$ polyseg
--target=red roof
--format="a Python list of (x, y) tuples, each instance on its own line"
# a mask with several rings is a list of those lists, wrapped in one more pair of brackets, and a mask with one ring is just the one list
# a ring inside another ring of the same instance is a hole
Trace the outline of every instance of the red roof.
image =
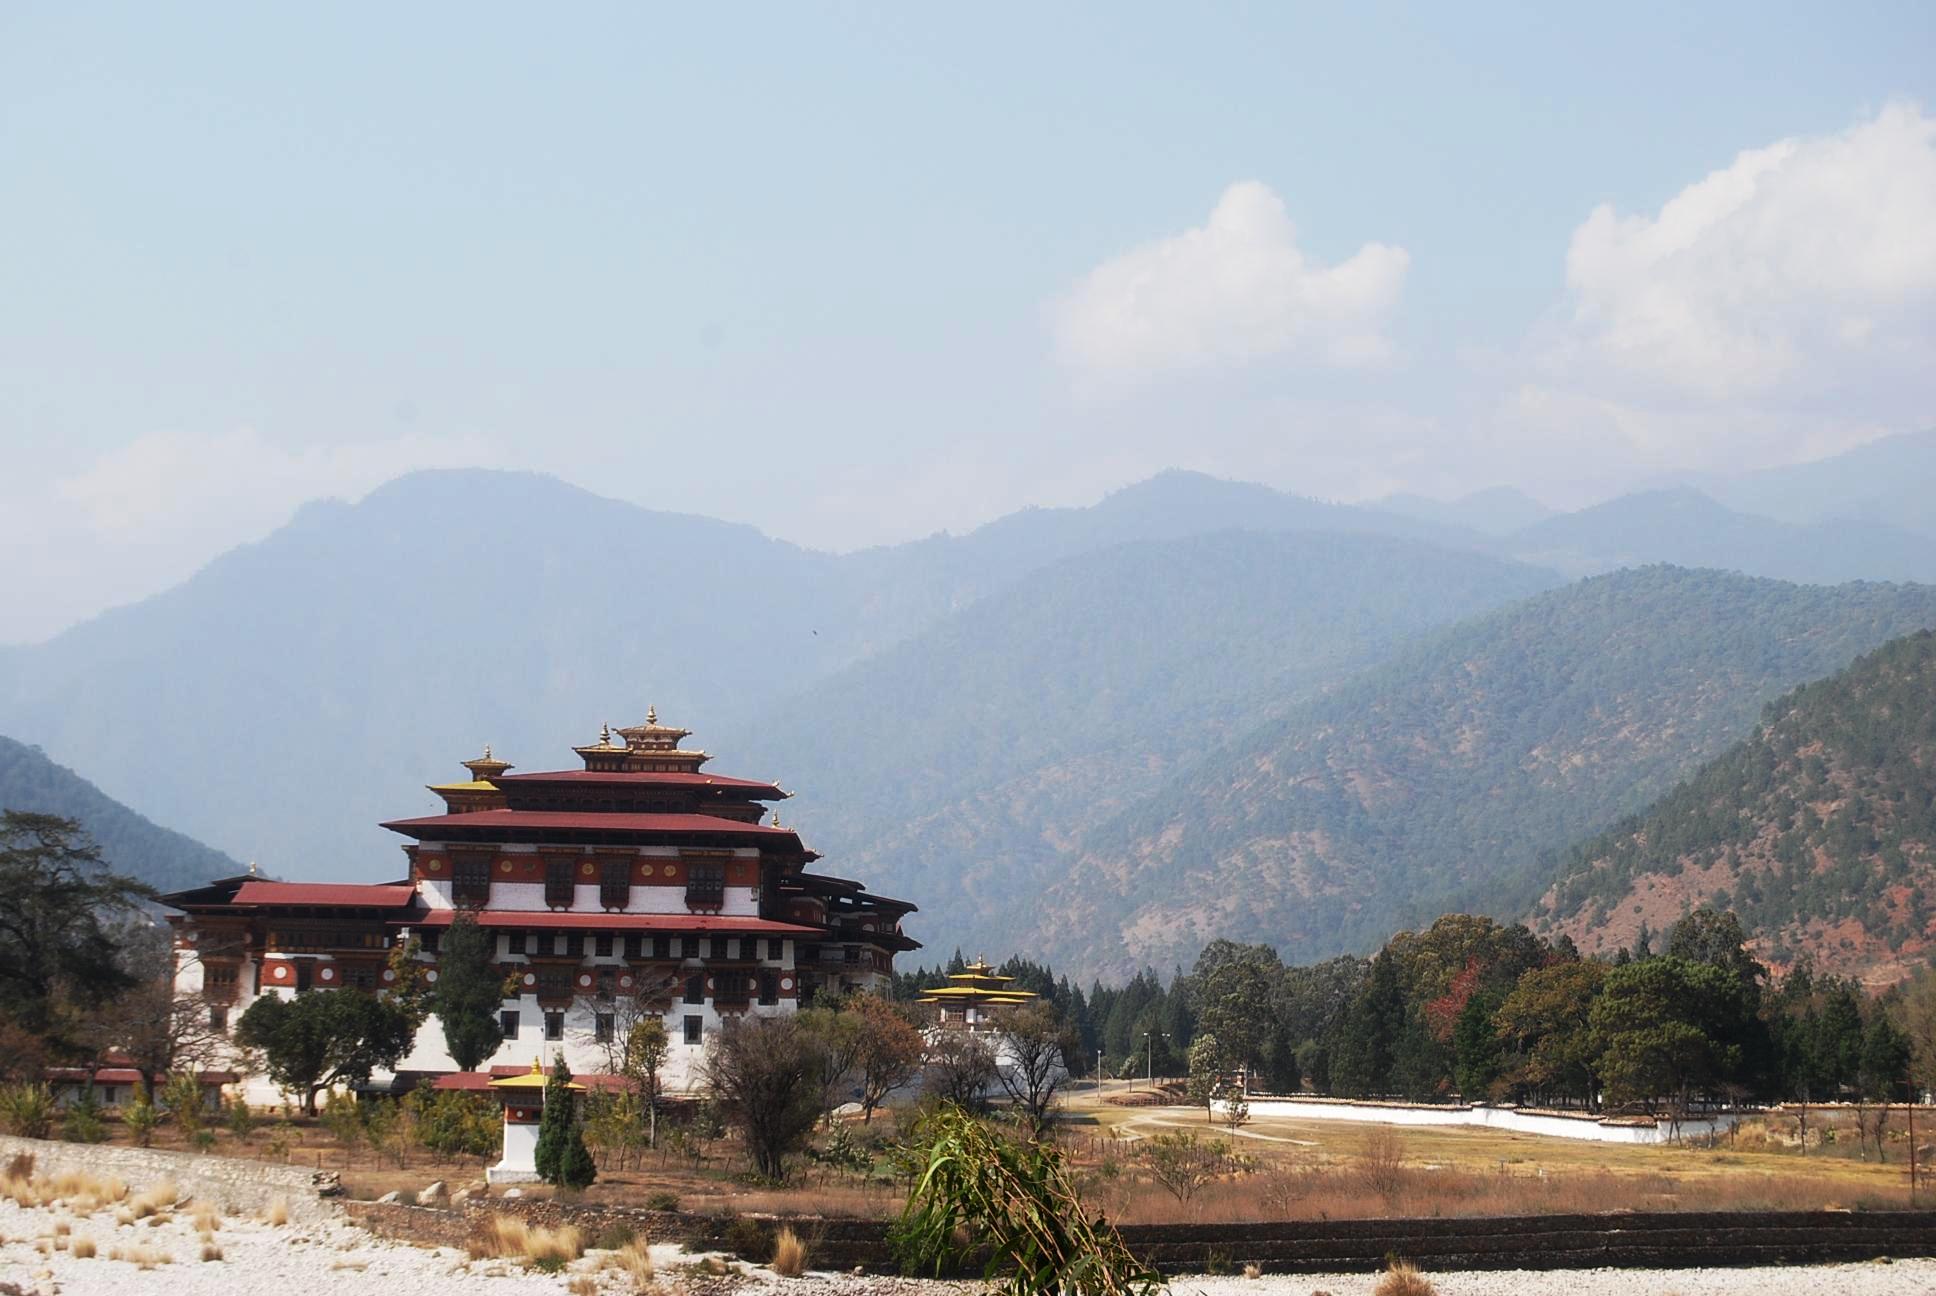
[(491, 831), (510, 829), (615, 831), (630, 833), (703, 834), (782, 837), (798, 840), (795, 830), (701, 814), (608, 813), (569, 811), (529, 811), (499, 809), (413, 818), (387, 822), (379, 826), (410, 836), (428, 836), (433, 829), (473, 828)]
[[(515, 1075), (529, 1074), (529, 1066), (492, 1066), (488, 1072), (456, 1072), (440, 1075), (431, 1084), (431, 1089), (482, 1092), (491, 1092), (490, 1085), (493, 1080)], [(633, 1083), (627, 1076), (594, 1074), (575, 1074), (571, 1080), (588, 1089), (603, 1089), (622, 1090), (631, 1088)], [(545, 1074), (550, 1075), (550, 1068), (545, 1068)]]
[(499, 776), (489, 781), (498, 784), (568, 783), (608, 783), (621, 785), (710, 786), (727, 789), (768, 791), (782, 797), (787, 796), (775, 783), (700, 773), (638, 771), (563, 770)]
[(399, 908), (409, 905), (415, 897), (415, 888), (409, 885), (308, 883), (248, 881), (239, 888), (231, 903), (238, 905), (294, 906), (347, 906)]
[[(629, 930), (760, 935), (823, 935), (822, 928), (745, 916), (683, 913), (673, 914), (490, 910), (476, 913), (481, 928), (580, 929), (591, 931)], [(451, 925), (455, 910), (434, 909), (421, 916), (393, 921), (412, 926), (439, 928)]]

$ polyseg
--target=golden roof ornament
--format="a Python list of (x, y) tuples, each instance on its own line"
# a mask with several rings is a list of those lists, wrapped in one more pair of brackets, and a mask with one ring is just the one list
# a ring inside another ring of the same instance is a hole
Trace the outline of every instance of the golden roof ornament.
[(648, 725), (657, 725), (656, 707), (652, 704), (648, 704), (648, 710), (646, 716), (646, 721)]

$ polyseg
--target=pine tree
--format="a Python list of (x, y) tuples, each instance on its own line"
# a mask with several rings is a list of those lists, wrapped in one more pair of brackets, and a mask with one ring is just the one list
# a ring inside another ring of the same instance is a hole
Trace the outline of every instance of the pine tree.
[(546, 1085), (538, 1142), (534, 1157), (535, 1168), (541, 1179), (549, 1183), (560, 1184), (568, 1146), (575, 1141), (582, 1147), (574, 1119), (574, 1105), (570, 1086), (572, 1075), (560, 1050)]
[(471, 912), (459, 910), (444, 938), (438, 960), (438, 979), (433, 1004), (441, 1022), (448, 1051), (460, 1070), (473, 1072), (498, 1049), (503, 1039), (498, 1013), (504, 996), (503, 978), (493, 964), (495, 938), (483, 931)]

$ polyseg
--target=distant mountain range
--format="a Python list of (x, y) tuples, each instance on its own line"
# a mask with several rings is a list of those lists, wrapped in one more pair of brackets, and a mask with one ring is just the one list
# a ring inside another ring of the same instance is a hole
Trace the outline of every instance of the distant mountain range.
[(1574, 848), (1535, 912), (1542, 929), (1570, 934), (1587, 953), (1631, 945), (1644, 925), (1662, 932), (1692, 905), (1732, 906), (1762, 942), (1763, 954), (1785, 964), (1805, 955), (1823, 970), (1893, 982), (1928, 960), (1936, 911), (1936, 635), (1926, 631), (1892, 641), (1826, 680), (1807, 685), (1770, 704), (1757, 730), (1643, 812)]
[(52, 761), (37, 749), (0, 736), (0, 809), (50, 814), (76, 820), (101, 849), (104, 860), (116, 872), (142, 880), (163, 891), (185, 887), (217, 876), (233, 876), (243, 869), (234, 859), (179, 833), (161, 827), (110, 798), (77, 773)]
[(1395, 930), (1457, 908), (1520, 917), (1543, 885), (1545, 858), (1621, 815), (1635, 811), (1748, 731), (1765, 701), (1895, 636), (1936, 623), (1936, 586), (1809, 587), (1662, 566), (1589, 579), (1481, 616), (1418, 644), (1329, 694), (1287, 711), (1203, 758), (1069, 847), (1060, 881), (1009, 918), (1034, 915), (1019, 946), (1080, 966), (1171, 965), (1216, 936), (1273, 943), (1291, 961), (1371, 947)]
[[(1936, 617), (1922, 587), (1803, 588), (1707, 572), (1647, 570), (1560, 588), (1576, 575), (1666, 561), (1807, 581), (1936, 579), (1936, 557), (1910, 497), (1927, 435), (1776, 475), (1703, 485), (1781, 504), (1782, 518), (1751, 516), (1682, 487), (1554, 516), (1516, 491), (1346, 507), (1185, 472), (1166, 473), (1084, 508), (1025, 510), (968, 533), (841, 555), (815, 553), (731, 523), (637, 508), (539, 476), (477, 471), (413, 473), (353, 504), (315, 503), (266, 540), (230, 552), (175, 589), (80, 625), (44, 644), (0, 649), (0, 728), (87, 772), (107, 795), (285, 876), (379, 878), (395, 871), (395, 844), (376, 822), (428, 807), (420, 785), (449, 777), (487, 741), (524, 768), (556, 768), (605, 721), (634, 721), (650, 701), (716, 752), (721, 771), (778, 779), (804, 794), (784, 810), (840, 868), (924, 905), (914, 934), (943, 944), (1056, 955), (1078, 973), (1188, 957), (1207, 936), (1252, 934), (1298, 951), (1364, 946), (1432, 894), (1508, 875), (1528, 904), (1546, 880), (1529, 861), (1631, 812), (1748, 731), (1762, 702)], [(1809, 480), (1853, 508), (1881, 500), (1860, 523), (1794, 513)], [(1499, 778), (1459, 769), (1462, 743)], [(1493, 727), (1460, 732), (1462, 707)]]

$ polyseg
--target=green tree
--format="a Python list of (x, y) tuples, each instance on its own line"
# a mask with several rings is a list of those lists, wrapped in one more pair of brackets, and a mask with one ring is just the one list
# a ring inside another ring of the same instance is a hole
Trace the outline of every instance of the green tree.
[(1330, 1062), (1335, 1093), (1360, 1098), (1391, 1091), (1394, 1052), (1406, 1023), (1406, 1004), (1397, 961), (1389, 947), (1372, 959), (1369, 974), (1350, 1008), (1340, 1020)]
[(742, 1018), (730, 1021), (712, 1036), (701, 1069), (702, 1083), (726, 1120), (739, 1128), (758, 1175), (777, 1182), (785, 1178), (787, 1159), (805, 1143), (821, 1113), (822, 1084), (828, 1063), (820, 1037), (794, 1016)]
[(582, 1189), (595, 1180), (596, 1170), (582, 1137), (572, 1085), (572, 1074), (560, 1049), (556, 1054), (544, 1091), (544, 1103), (534, 1162), (539, 1177), (546, 1182), (572, 1189)]
[(437, 960), (438, 980), (430, 1001), (440, 1020), (447, 1049), (460, 1071), (475, 1071), (496, 1052), (503, 1040), (499, 1016), (504, 997), (504, 978), (495, 965), (495, 938), (481, 928), (472, 912), (460, 908), (444, 936)]
[(394, 1067), (410, 1047), (419, 1020), (404, 1001), (347, 988), (306, 991), (288, 999), (268, 993), (255, 1000), (236, 1023), (236, 1042), (262, 1052), (268, 1076), (284, 1089), (300, 1095), (304, 1112), (315, 1115), (317, 1094), (338, 1082), (364, 1083), (375, 1069)]
[(1039, 1000), (1001, 1012), (999, 1026), (1004, 1058), (1009, 1065), (997, 1067), (997, 1081), (1037, 1135), (1045, 1130), (1056, 1093), (1071, 1076), (1065, 1056), (1080, 1046), (1074, 1031), (1050, 1003)]
[(1194, 1104), (1204, 1106), (1206, 1110), (1206, 1121), (1210, 1118), (1214, 1101), (1220, 1095), (1224, 1073), (1227, 1069), (1227, 1057), (1218, 1037), (1206, 1031), (1199, 1032), (1189, 1047), (1188, 1056), (1189, 1071), (1186, 1089), (1187, 1098)]
[(1494, 1018), (1501, 1001), (1490, 992), (1481, 991), (1469, 996), (1454, 1026), (1453, 1043), (1455, 1055), (1454, 1078), (1462, 1097), (1469, 1102), (1488, 1097), (1503, 1068), (1502, 1055)]
[(0, 959), (0, 1013), (29, 1035), (45, 1042), (58, 1053), (74, 1054), (85, 1050), (80, 1034), (92, 1009), (134, 987), (136, 980), (117, 957), (116, 919), (132, 915), (140, 901), (155, 897), (151, 887), (108, 871), (99, 850), (74, 820), (8, 809), (0, 815)]
[(1734, 1078), (1742, 1056), (1739, 1046), (1726, 1041), (1739, 1035), (1738, 1019), (1743, 1010), (1740, 985), (1724, 968), (1665, 954), (1612, 969), (1589, 1015), (1599, 1067), (1612, 1101), (1653, 1105), (1664, 1098), (1675, 1117), (1686, 1111), (1695, 1091), (1711, 1090)]
[(1610, 969), (1595, 961), (1574, 961), (1526, 972), (1494, 1013), (1495, 1032), (1504, 1047), (1504, 1079), (1522, 1094), (1544, 1099), (1562, 1093), (1592, 1106), (1598, 1091), (1598, 1051), (1591, 1031), (1591, 1014)]

